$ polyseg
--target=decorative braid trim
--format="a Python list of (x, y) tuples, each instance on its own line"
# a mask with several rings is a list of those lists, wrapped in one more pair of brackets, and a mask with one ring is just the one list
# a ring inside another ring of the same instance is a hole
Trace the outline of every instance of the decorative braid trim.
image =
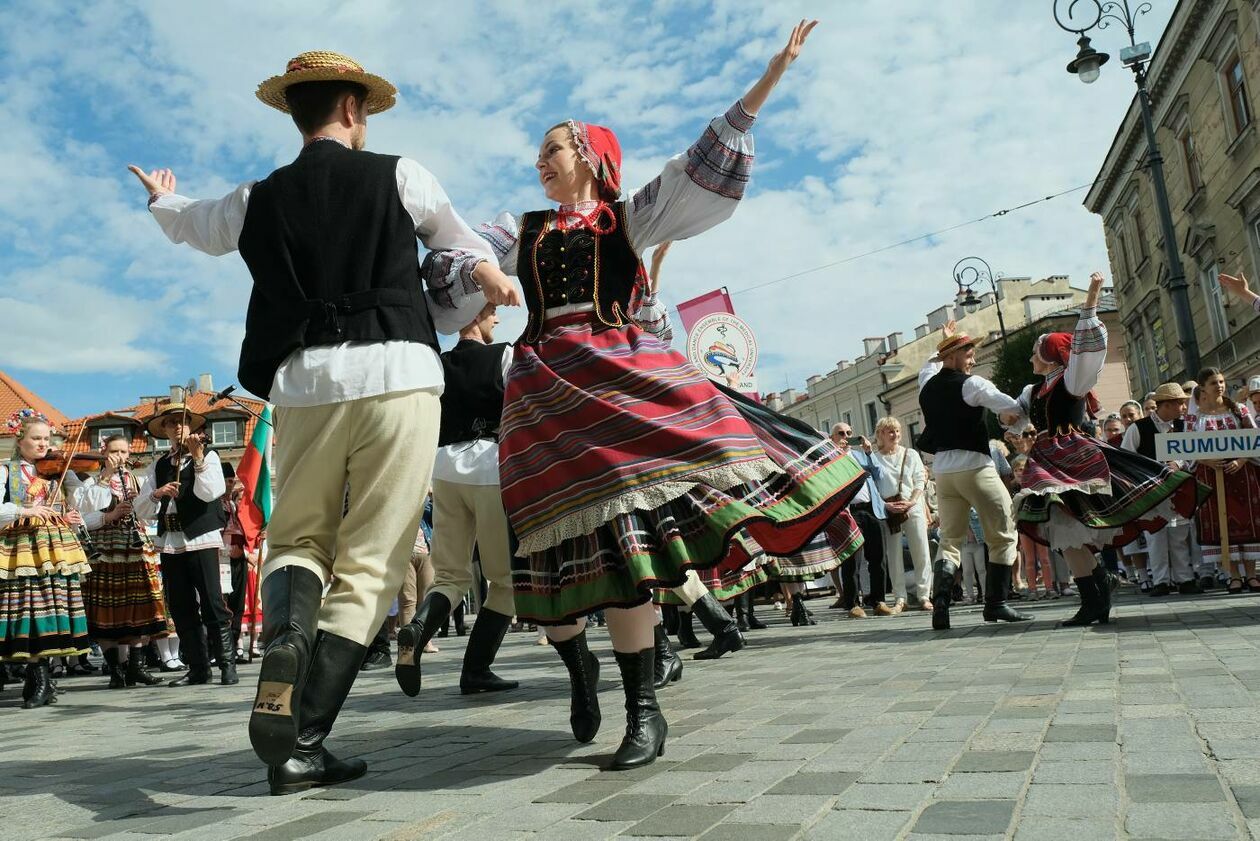
[(14, 580), (22, 578), (41, 577), (45, 575), (61, 575), (69, 577), (76, 574), (83, 576), (90, 572), (92, 568), (88, 562), (59, 562), (55, 564), (48, 562), (43, 562), (38, 568), (30, 565), (22, 565), (15, 568), (0, 568), (0, 580)]
[(1111, 496), (1112, 492), (1110, 480), (1105, 478), (1098, 478), (1083, 483), (1069, 484), (1044, 484), (1033, 488), (1021, 489), (1012, 500), (1012, 510), (1017, 511), (1025, 498), (1032, 496), (1049, 496), (1073, 491), (1092, 495)]
[(718, 490), (726, 490), (737, 485), (762, 481), (784, 471), (769, 458), (709, 469), (692, 474), (689, 481), (665, 482), (625, 493), (600, 504), (574, 512), (549, 525), (520, 538), (516, 555), (522, 557), (556, 546), (565, 541), (590, 534), (617, 516), (636, 510), (653, 510), (674, 501), (699, 485), (706, 485)]

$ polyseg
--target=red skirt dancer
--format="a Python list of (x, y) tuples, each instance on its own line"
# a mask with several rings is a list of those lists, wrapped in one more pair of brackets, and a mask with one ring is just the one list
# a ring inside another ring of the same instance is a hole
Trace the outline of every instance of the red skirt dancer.
[[(1242, 563), (1260, 561), (1260, 466), (1246, 460), (1238, 472), (1222, 474), (1224, 494), (1226, 501), (1226, 520), (1232, 563)], [(1197, 532), (1205, 560), (1219, 564), (1222, 554), (1222, 536), (1217, 486), (1217, 470), (1200, 463), (1193, 468), (1196, 479), (1211, 490), (1196, 516)], [(1199, 411), (1186, 418), (1186, 431), (1207, 431), (1254, 428), (1255, 424), (1246, 406), (1237, 404), (1237, 414), (1230, 413), (1207, 415)]]

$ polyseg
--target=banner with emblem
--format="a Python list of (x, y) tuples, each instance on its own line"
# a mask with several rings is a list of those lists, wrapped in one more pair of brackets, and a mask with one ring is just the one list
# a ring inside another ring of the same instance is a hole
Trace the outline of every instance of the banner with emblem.
[(740, 392), (755, 398), (758, 394), (756, 371), (758, 348), (752, 329), (744, 320), (729, 312), (714, 312), (699, 318), (689, 329), (687, 337), (687, 357), (702, 373)]

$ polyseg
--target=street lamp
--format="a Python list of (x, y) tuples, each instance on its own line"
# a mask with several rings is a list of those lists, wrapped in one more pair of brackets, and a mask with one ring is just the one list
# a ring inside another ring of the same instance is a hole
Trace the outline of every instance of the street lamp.
[[(1146, 159), (1153, 185), (1169, 275), (1167, 287), (1171, 298), (1183, 361), (1187, 376), (1197, 376), (1200, 364), (1199, 346), (1191, 313), (1187, 284), (1172, 220), (1163, 170), (1163, 160), (1157, 143), (1147, 84), (1147, 69), (1152, 53), (1149, 42), (1135, 42), (1135, 18), (1152, 10), (1152, 3), (1144, 2), (1131, 9), (1128, 0), (1105, 2), (1098, 0), (1054, 0), (1053, 11), (1056, 22), (1064, 30), (1078, 35), (1078, 53), (1066, 68), (1088, 85), (1095, 81), (1109, 56), (1093, 49), (1085, 33), (1094, 29), (1107, 29), (1113, 22), (1121, 25), (1128, 33), (1130, 44), (1120, 51), (1120, 61), (1134, 73), (1147, 143)], [(1060, 2), (1066, 4), (1066, 17), (1060, 14)], [(1084, 15), (1075, 15), (1078, 6), (1085, 6)]]
[(1007, 346), (1007, 338), (1000, 298), (993, 273), (988, 263), (980, 257), (966, 257), (954, 265), (953, 276), (958, 288), (956, 301), (970, 313), (978, 308), (981, 302), (975, 294), (973, 287), (982, 282), (988, 282), (994, 294), (1003, 348)]

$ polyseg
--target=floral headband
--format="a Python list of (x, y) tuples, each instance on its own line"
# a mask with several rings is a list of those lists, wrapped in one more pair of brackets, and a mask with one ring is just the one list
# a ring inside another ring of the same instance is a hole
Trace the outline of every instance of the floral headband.
[(42, 413), (30, 408), (22, 408), (11, 414), (6, 422), (6, 429), (11, 433), (20, 437), (31, 424), (42, 423), (49, 425), (51, 431), (55, 431), (55, 428), (49, 419)]

